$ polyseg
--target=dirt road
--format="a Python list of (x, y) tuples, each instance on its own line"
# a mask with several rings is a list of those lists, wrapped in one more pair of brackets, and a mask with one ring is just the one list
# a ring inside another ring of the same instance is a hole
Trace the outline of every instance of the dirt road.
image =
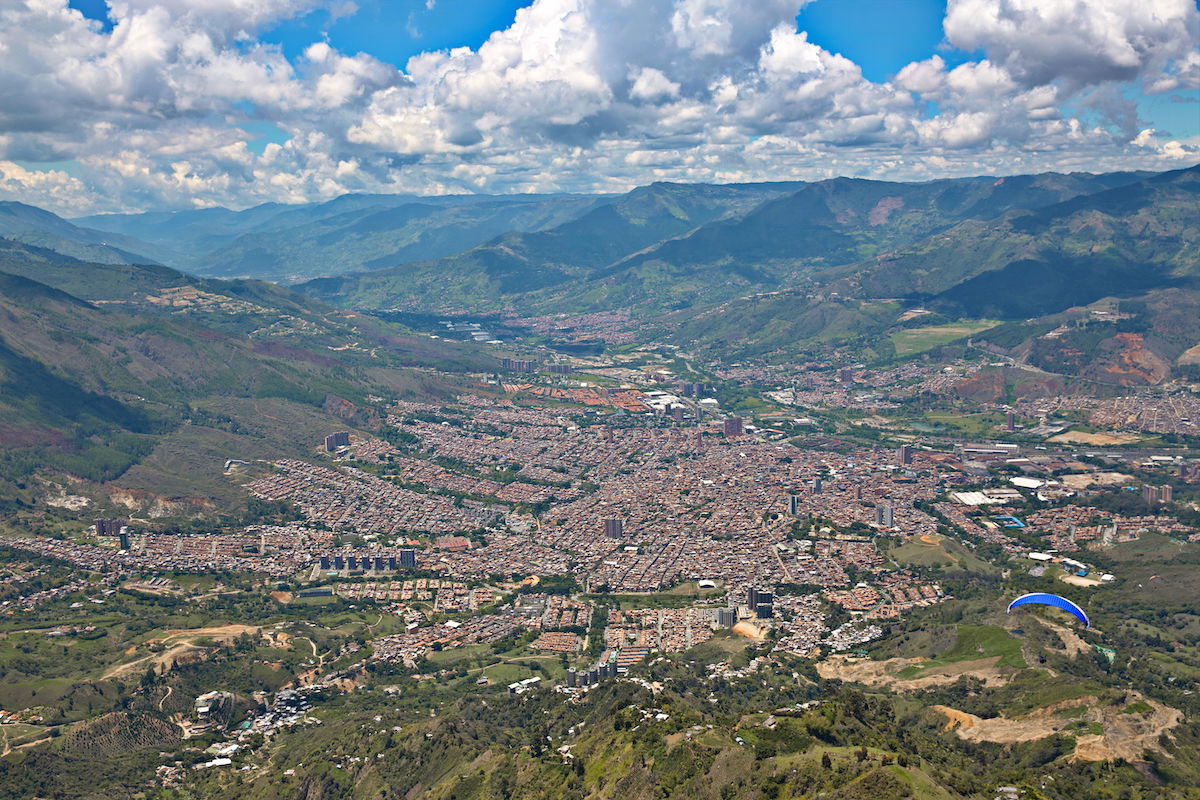
[[(194, 641), (203, 638), (210, 638), (215, 641), (227, 643), (246, 633), (259, 633), (260, 627), (241, 624), (227, 624), (193, 629), (172, 629), (159, 636), (149, 639), (145, 644), (167, 644), (177, 640), (185, 640), (171, 646), (161, 653), (151, 654), (127, 663), (112, 666), (102, 674), (101, 679), (105, 680), (123, 676), (151, 667), (161, 673), (167, 672), (178, 663), (187, 659), (189, 653), (193, 653), (198, 657), (204, 649)], [(133, 647), (125, 652), (132, 654), (137, 648)]]

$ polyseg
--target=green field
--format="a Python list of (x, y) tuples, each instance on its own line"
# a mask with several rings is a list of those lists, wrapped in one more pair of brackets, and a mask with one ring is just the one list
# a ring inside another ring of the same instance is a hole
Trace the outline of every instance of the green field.
[(990, 625), (958, 625), (956, 633), (956, 639), (952, 647), (933, 658), (918, 665), (912, 665), (897, 673), (900, 678), (915, 677), (928, 670), (940, 668), (962, 661), (999, 657), (997, 666), (1021, 669), (1027, 666), (1021, 651), (1021, 642), (1013, 637), (1003, 628)]
[(940, 566), (953, 569), (990, 574), (998, 572), (996, 567), (981, 559), (957, 541), (944, 537), (933, 537), (936, 541), (927, 541), (923, 538), (913, 538), (888, 551), (887, 555), (898, 564), (906, 566)]
[(905, 329), (894, 332), (891, 337), (897, 357), (905, 357), (921, 353), (994, 327), (1000, 323), (993, 320), (967, 320), (942, 325)]
[(948, 413), (927, 413), (924, 418), (932, 425), (935, 432), (944, 432), (953, 435), (976, 437), (992, 434), (998, 429), (1003, 420), (1002, 415), (995, 413), (976, 413), (970, 414)]

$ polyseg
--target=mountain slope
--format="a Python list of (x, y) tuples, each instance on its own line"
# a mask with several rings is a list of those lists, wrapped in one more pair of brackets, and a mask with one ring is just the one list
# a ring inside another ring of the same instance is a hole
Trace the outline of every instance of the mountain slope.
[[(891, 358), (890, 334), (907, 327), (937, 325), (960, 319), (978, 331), (981, 319), (1014, 321), (977, 337), (1053, 372), (1130, 385), (1162, 382), (1188, 365), (1175, 362), (1200, 340), (1200, 326), (1180, 317), (1179, 311), (1196, 307), (1200, 280), (1200, 167), (1166, 173), (1030, 210), (1012, 210), (990, 219), (972, 218), (887, 255), (845, 266), (816, 270), (805, 277), (804, 288), (748, 295), (708, 308), (689, 308), (664, 318), (661, 334), (666, 340), (731, 356), (790, 357), (831, 342), (858, 348), (868, 358)], [(1130, 298), (1120, 313), (1096, 302), (1112, 296)], [(925, 316), (911, 317), (904, 312), (922, 305)], [(1064, 325), (1073, 330), (1048, 335)]]
[[(990, 220), (1012, 209), (1029, 209), (1135, 180), (1139, 176), (1125, 173), (1104, 176), (1051, 174), (998, 179), (990, 178), (956, 179), (913, 184), (840, 178), (807, 185), (797, 191), (766, 202), (742, 215), (711, 222), (680, 238), (666, 240), (594, 273), (586, 286), (570, 288), (570, 299), (583, 298), (591, 308), (644, 305), (654, 309), (678, 308), (730, 298), (752, 292), (805, 285), (815, 271), (854, 262), (913, 243), (964, 219)], [(559, 309), (563, 301), (551, 301), (549, 307)]]
[(143, 238), (172, 254), (163, 262), (207, 276), (239, 276), (286, 281), (357, 270), (391, 266), (401, 262), (435, 258), (462, 251), (509, 231), (533, 231), (557, 225), (607, 201), (601, 196), (545, 195), (419, 197), (404, 195), (346, 195), (326, 202), (295, 205), (267, 204), (240, 211), (217, 208), (172, 212), (92, 216), (77, 221), (103, 230)]
[[(122, 486), (136, 464), (158, 465), (139, 472), (134, 488), (156, 494), (195, 485), (205, 502), (234, 502), (238, 495), (220, 475), (224, 460), (306, 453), (330, 428), (371, 424), (370, 394), (427, 396), (447, 389), (455, 379), (432, 374), (427, 370), (488, 370), (495, 363), (464, 345), (433, 341), (371, 319), (335, 312), (281, 287), (251, 282), (198, 281), (165, 268), (88, 264), (0, 241), (0, 428), (6, 445), (0, 456), (0, 496), (18, 491), (35, 475), (50, 477), (61, 474)], [(67, 287), (94, 295), (86, 299), (63, 290)], [(331, 395), (354, 403), (327, 403)]]
[(48, 211), (18, 202), (0, 201), (0, 236), (53, 250), (61, 254), (102, 263), (154, 263), (162, 254), (160, 248), (125, 235), (108, 233), (78, 226)]
[(1030, 211), (1013, 211), (993, 221), (971, 220), (908, 249), (857, 267), (857, 275), (845, 282), (867, 296), (906, 296), (934, 298), (935, 304), (977, 316), (1021, 317), (1051, 313), (1113, 294), (1132, 294), (1200, 277), (1200, 166), (1157, 175), (1129, 185), (1084, 196)]
[(506, 200), (442, 206), (417, 202), (352, 211), (294, 227), (273, 226), (269, 231), (246, 233), (206, 257), (200, 268), (205, 275), (251, 275), (258, 278), (288, 281), (355, 270), (387, 267), (400, 263), (441, 257), (476, 245), (509, 231), (534, 231), (560, 224), (597, 202), (592, 198), (565, 197), (521, 202)]
[(408, 264), (389, 269), (310, 281), (300, 288), (308, 294), (344, 305), (366, 308), (384, 308), (413, 304), (435, 309), (455, 303), (499, 305), (507, 297), (570, 285), (615, 262), (671, 237), (679, 236), (716, 219), (746, 211), (765, 200), (796, 188), (797, 184), (689, 185), (661, 183), (643, 187), (596, 207), (576, 219), (544, 231), (529, 233), (508, 233), (469, 251), (436, 261)]

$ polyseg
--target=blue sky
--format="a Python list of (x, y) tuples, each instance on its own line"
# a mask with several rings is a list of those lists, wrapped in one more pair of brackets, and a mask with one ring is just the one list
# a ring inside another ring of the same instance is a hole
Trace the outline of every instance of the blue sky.
[(0, 31), (0, 193), (63, 211), (313, 200), (353, 191), (453, 192), (614, 191), (655, 180), (710, 181), (813, 179), (840, 174), (895, 179), (1050, 170), (1165, 169), (1200, 162), (1200, 18), (1194, 0), (594, 0), (123, 0), (48, 0), (15, 8), (13, 24)]
[[(314, 42), (324, 39), (338, 49), (350, 53), (364, 52), (402, 68), (409, 58), (425, 51), (463, 47), (478, 48), (493, 32), (511, 26), (517, 10), (530, 4), (511, 0), (438, 0), (427, 8), (427, 0), (359, 0), (357, 13), (337, 17), (327, 9), (319, 9), (282, 23), (263, 33), (259, 40), (279, 45), (292, 61)], [(903, 66), (938, 53), (952, 67), (979, 55), (946, 45), (941, 25), (946, 13), (946, 0), (816, 0), (803, 7), (796, 18), (797, 29), (807, 32), (809, 40), (858, 64), (866, 78), (878, 83), (892, 79)], [(1200, 104), (1174, 102), (1170, 97), (1142, 95), (1135, 85), (1125, 93), (1137, 103), (1143, 119), (1179, 138), (1200, 136)], [(70, 6), (110, 27), (106, 0), (70, 0)], [(259, 147), (282, 136), (273, 125), (253, 123)]]
[[(399, 67), (422, 51), (464, 47), (478, 48), (493, 32), (510, 26), (517, 10), (530, 4), (508, 0), (439, 0), (427, 9), (425, 0), (361, 0), (356, 14), (332, 20), (328, 10), (318, 10), (280, 25), (260, 38), (280, 45), (291, 59), (313, 42), (326, 36), (332, 45), (346, 52), (365, 52)], [(889, 80), (906, 65), (938, 53), (952, 67), (978, 56), (945, 44), (941, 23), (946, 13), (946, 0), (815, 0), (802, 8), (796, 19), (798, 30), (807, 31), (809, 40), (858, 64), (866, 78), (877, 83)], [(1126, 93), (1137, 102), (1143, 119), (1179, 137), (1200, 136), (1200, 106), (1178, 103), (1164, 97), (1145, 97), (1134, 86)], [(72, 0), (71, 4), (90, 14), (107, 15), (105, 0)]]

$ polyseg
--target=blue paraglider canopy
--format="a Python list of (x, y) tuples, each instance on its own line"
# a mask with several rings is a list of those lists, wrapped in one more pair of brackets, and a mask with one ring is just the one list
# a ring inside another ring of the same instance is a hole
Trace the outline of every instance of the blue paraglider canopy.
[(1011, 612), (1014, 607), (1031, 604), (1054, 606), (1070, 613), (1083, 622), (1086, 628), (1090, 628), (1090, 622), (1085, 612), (1075, 603), (1061, 596), (1047, 593), (1030, 593), (1019, 597), (1009, 604), (1007, 611)]

